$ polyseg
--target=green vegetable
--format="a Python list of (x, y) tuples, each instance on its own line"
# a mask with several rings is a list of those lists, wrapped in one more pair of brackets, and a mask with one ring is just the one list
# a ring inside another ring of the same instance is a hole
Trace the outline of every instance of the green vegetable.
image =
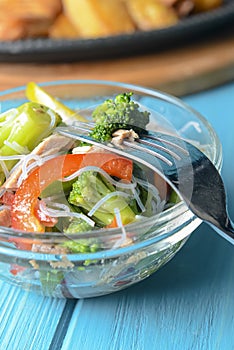
[(86, 121), (86, 119), (81, 116), (76, 112), (65, 105), (57, 99), (51, 95), (46, 92), (45, 90), (35, 83), (30, 81), (27, 85), (26, 90), (26, 95), (29, 100), (35, 102), (40, 103), (50, 108), (59, 114), (64, 122), (69, 124), (73, 122), (78, 120), (81, 121)]
[[(78, 179), (74, 182), (72, 190), (70, 193), (68, 200), (71, 204), (78, 206), (86, 212), (90, 211), (94, 205), (107, 195), (111, 193), (116, 191), (115, 187), (111, 184), (101, 175), (91, 171), (86, 171), (81, 174)], [(129, 223), (135, 220), (135, 215), (133, 211), (130, 207), (126, 199), (120, 196), (113, 196), (105, 201), (94, 213), (93, 218), (95, 220), (103, 226), (109, 225), (113, 222), (115, 215), (115, 207), (119, 209), (123, 225)]]
[(63, 231), (67, 234), (70, 234), (79, 233), (92, 230), (93, 228), (88, 222), (81, 218), (77, 218), (73, 220), (72, 221), (68, 227), (68, 228)]
[(56, 193), (57, 194), (61, 194), (62, 198), (65, 195), (69, 194), (69, 193), (71, 190), (74, 180), (62, 182), (58, 180), (53, 182), (49, 185), (41, 192), (40, 197), (41, 198), (45, 198), (51, 196), (52, 196)]
[(75, 253), (93, 253), (98, 251), (99, 250), (99, 246), (97, 243), (93, 242), (89, 242), (86, 240), (81, 240), (77, 241), (71, 240), (64, 243), (64, 246), (69, 249), (70, 252)]
[(180, 202), (181, 200), (177, 193), (173, 190), (172, 190), (168, 201), (169, 203), (176, 204)]
[(42, 287), (43, 293), (48, 296), (52, 296), (55, 289), (58, 285), (60, 285), (64, 277), (64, 274), (60, 271), (53, 269), (49, 270), (51, 271), (40, 269), (39, 268), (40, 280)]
[[(99, 246), (95, 239), (87, 239), (73, 240), (71, 236), (76, 233), (80, 233), (89, 231), (94, 228), (88, 224), (84, 219), (80, 218), (75, 218), (64, 231), (65, 235), (69, 235), (70, 240), (68, 240), (61, 245), (67, 248), (70, 253), (93, 253), (99, 251)], [(64, 272), (54, 269), (49, 270), (51, 271), (44, 270), (41, 268), (39, 268), (40, 279), (44, 295), (52, 296), (54, 291), (57, 286), (61, 284), (61, 283), (64, 278)], [(87, 266), (97, 261), (93, 260), (92, 263), (90, 260), (85, 260), (83, 263), (84, 266)]]
[[(5, 121), (0, 128), (0, 156), (10, 156), (20, 154), (26, 154), (33, 150), (42, 140), (44, 137), (48, 136), (61, 120), (59, 116), (48, 108), (37, 103), (28, 102), (15, 109), (10, 110), (8, 114), (4, 114)], [(15, 160), (5, 161), (5, 163), (9, 171), (13, 167), (16, 162)], [(0, 170), (0, 176), (3, 181), (4, 177), (3, 171)], [(0, 120), (3, 119), (0, 114)]]
[[(100, 246), (95, 239), (86, 239), (74, 240), (70, 239), (70, 240), (65, 242), (63, 245), (64, 246), (72, 253), (94, 253), (100, 250)], [(80, 218), (76, 219), (73, 219), (73, 220), (65, 231), (66, 235), (85, 232), (93, 230), (93, 227), (87, 223), (84, 219)], [(91, 264), (96, 262), (96, 260), (85, 260), (83, 263), (84, 266), (87, 266)], [(71, 236), (68, 237), (72, 238)]]
[(95, 109), (92, 116), (96, 124), (90, 134), (90, 136), (97, 140), (102, 141), (106, 141), (112, 138), (112, 134), (119, 129), (133, 129), (136, 133), (141, 133), (143, 129), (145, 129), (149, 121), (149, 113), (146, 111), (143, 112), (139, 110), (139, 105), (131, 100), (132, 93), (124, 93), (116, 96), (115, 100), (109, 99), (105, 101)]

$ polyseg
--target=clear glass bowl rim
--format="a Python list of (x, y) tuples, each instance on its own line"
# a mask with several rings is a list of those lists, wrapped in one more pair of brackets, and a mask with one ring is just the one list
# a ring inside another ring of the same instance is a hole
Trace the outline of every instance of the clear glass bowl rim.
[[(116, 87), (131, 90), (136, 93), (142, 93), (146, 95), (169, 102), (187, 111), (195, 116), (206, 128), (209, 132), (213, 140), (212, 155), (212, 159), (211, 160), (219, 171), (220, 171), (222, 164), (222, 147), (218, 137), (215, 131), (209, 122), (197, 111), (178, 98), (167, 93), (155, 89), (137, 85), (119, 82), (102, 80), (95, 80), (89, 79), (79, 80), (73, 79), (75, 80), (62, 80), (43, 82), (37, 84), (43, 87), (61, 85), (98, 85)], [(174, 230), (166, 233), (135, 244), (134, 243), (126, 247), (122, 247), (112, 250), (94, 253), (67, 254), (70, 260), (74, 260), (95, 259), (99, 258), (117, 256), (137, 250), (168, 238), (174, 234)], [(188, 208), (182, 201), (164, 212), (146, 219), (148, 226), (156, 220), (160, 225), (179, 216), (184, 214), (190, 210)], [(26, 258), (27, 255), (32, 258), (32, 251), (19, 250), (8, 247), (0, 247), (0, 253), (8, 255)], [(25, 85), (9, 89), (0, 92), (0, 98), (6, 95), (24, 91), (25, 89)], [(0, 226), (0, 234), (2, 234), (6, 237), (14, 238), (15, 231), (11, 229)], [(39, 235), (41, 240), (41, 234), (26, 232), (20, 232), (20, 238), (32, 238), (36, 239)], [(119, 229), (109, 229), (109, 236), (121, 235), (121, 230)], [(63, 233), (47, 233), (46, 236), (50, 236), (53, 239), (63, 237)], [(79, 238), (86, 238), (90, 237), (90, 233), (74, 236), (74, 239)], [(103, 236), (103, 231), (104, 230), (95, 231), (95, 237)], [(43, 258), (46, 254), (37, 253), (33, 253), (33, 255)], [(135, 224), (139, 230), (139, 222), (131, 224), (131, 229), (134, 229)], [(144, 225), (145, 221), (141, 221), (142, 225)], [(52, 258), (53, 254), (49, 256)]]

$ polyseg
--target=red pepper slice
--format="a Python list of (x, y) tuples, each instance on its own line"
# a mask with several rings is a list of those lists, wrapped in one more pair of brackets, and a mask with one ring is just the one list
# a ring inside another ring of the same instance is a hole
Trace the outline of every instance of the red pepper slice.
[(109, 225), (105, 226), (107, 228), (117, 228), (118, 226), (117, 221), (115, 216), (113, 220)]
[(26, 267), (22, 267), (22, 266), (16, 264), (12, 264), (11, 266), (10, 273), (14, 275), (18, 275), (17, 274), (24, 271), (25, 269), (26, 271)]
[(12, 228), (23, 231), (30, 232), (45, 232), (45, 227), (35, 215), (35, 211), (40, 193), (50, 184), (54, 181), (61, 179), (72, 174), (76, 171), (86, 166), (97, 166), (105, 170), (108, 174), (125, 180), (130, 181), (132, 177), (132, 170), (133, 166), (131, 160), (119, 156), (111, 153), (89, 153), (85, 154), (70, 154), (56, 157), (47, 161), (42, 165), (33, 170), (29, 175), (22, 183), (20, 187), (16, 191), (12, 205)]
[(38, 203), (35, 209), (34, 214), (43, 225), (47, 227), (53, 227), (57, 224), (58, 220), (57, 218), (51, 217), (43, 213), (40, 209), (39, 205), (39, 201), (38, 199)]

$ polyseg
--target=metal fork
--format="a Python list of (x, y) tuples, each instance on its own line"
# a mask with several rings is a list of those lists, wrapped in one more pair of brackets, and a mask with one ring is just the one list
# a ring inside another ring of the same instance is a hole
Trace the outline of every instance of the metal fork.
[(111, 143), (99, 142), (88, 136), (93, 124), (85, 123), (80, 124), (82, 125), (56, 128), (60, 134), (92, 144), (134, 160), (148, 167), (160, 175), (176, 192), (187, 205), (190, 210), (198, 217), (213, 227), (217, 233), (234, 245), (234, 225), (229, 216), (227, 211), (226, 196), (224, 185), (221, 177), (217, 169), (204, 153), (200, 151), (197, 147), (179, 137), (156, 132), (146, 132), (133, 142), (128, 141), (124, 141), (122, 146), (118, 147)]

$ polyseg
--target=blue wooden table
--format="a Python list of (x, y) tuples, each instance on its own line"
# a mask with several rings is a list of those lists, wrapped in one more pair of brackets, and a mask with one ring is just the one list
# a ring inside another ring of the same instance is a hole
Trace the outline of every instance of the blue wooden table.
[[(207, 224), (202, 224), (195, 232), (175, 258), (159, 271), (144, 281), (126, 290), (110, 295), (102, 297), (77, 301), (73, 300), (58, 300), (38, 296), (0, 282), (0, 350), (146, 350), (229, 350), (234, 349), (234, 247), (216, 234)], [(224, 160), (222, 173), (228, 192), (228, 198), (230, 213), (234, 218), (234, 82), (221, 87), (194, 95), (182, 98), (204, 115), (211, 123), (217, 132), (222, 143)]]

